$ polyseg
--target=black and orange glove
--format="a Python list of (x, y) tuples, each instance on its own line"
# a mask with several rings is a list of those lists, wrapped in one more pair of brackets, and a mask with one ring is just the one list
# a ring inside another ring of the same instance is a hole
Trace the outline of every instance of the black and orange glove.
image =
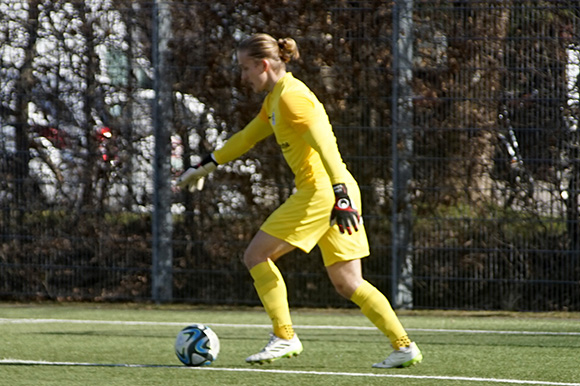
[(338, 226), (341, 233), (345, 233), (345, 229), (350, 236), (354, 231), (358, 231), (358, 224), (360, 224), (361, 219), (359, 214), (348, 195), (347, 189), (344, 183), (334, 184), (333, 187), (335, 198), (335, 203), (331, 213), (331, 225), (335, 222)]

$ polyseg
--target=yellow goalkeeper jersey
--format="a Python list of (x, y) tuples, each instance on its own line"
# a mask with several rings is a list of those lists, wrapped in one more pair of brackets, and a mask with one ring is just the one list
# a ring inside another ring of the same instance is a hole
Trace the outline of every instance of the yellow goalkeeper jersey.
[(298, 189), (302, 187), (323, 184), (328, 185), (329, 179), (332, 184), (341, 183), (356, 183), (348, 171), (339, 152), (335, 136), (324, 107), (306, 85), (290, 73), (286, 73), (276, 84), (272, 91), (267, 94), (259, 114), (242, 130), (231, 137), (221, 149), (216, 150), (213, 154), (216, 160), (221, 165), (237, 158), (249, 150), (257, 143), (270, 135), (274, 134), (287, 163), (295, 175), (295, 182)]
[(323, 106), (305, 84), (293, 77), (291, 73), (286, 73), (276, 84), (273, 90), (266, 96), (259, 114), (243, 129), (231, 137), (222, 148), (214, 151), (213, 156), (218, 163), (222, 164), (235, 159), (249, 150), (258, 142), (273, 134), (288, 164), (295, 175), (296, 191), (266, 219), (259, 229), (308, 253), (317, 243), (320, 248), (325, 266), (329, 266), (337, 262), (365, 257), (370, 253), (363, 223), (359, 224), (359, 231), (347, 236), (340, 233), (337, 226), (330, 223), (331, 212), (335, 198), (331, 184), (345, 183), (354, 206), (362, 213), (360, 194), (357, 183), (347, 169), (340, 155), (335, 137), (327, 115)]

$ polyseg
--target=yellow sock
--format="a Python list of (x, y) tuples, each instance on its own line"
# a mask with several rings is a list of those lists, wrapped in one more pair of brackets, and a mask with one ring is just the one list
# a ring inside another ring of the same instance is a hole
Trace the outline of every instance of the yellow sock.
[(287, 291), (285, 283), (280, 272), (274, 263), (270, 259), (253, 267), (249, 272), (254, 280), (254, 285), (262, 303), (273, 324), (274, 334), (283, 339), (290, 339), (294, 336), (287, 298)]
[(377, 289), (365, 280), (355, 291), (350, 300), (360, 307), (363, 314), (384, 334), (388, 337), (394, 348), (398, 350), (401, 347), (405, 347), (410, 344), (407, 334), (386, 297)]
[(289, 340), (293, 338), (294, 334), (293, 326), (291, 325), (284, 325), (280, 326), (274, 326), (274, 334), (279, 337), (283, 339)]
[(409, 347), (411, 343), (411, 342), (408, 336), (406, 334), (405, 336), (398, 338), (393, 346), (397, 350), (402, 347)]

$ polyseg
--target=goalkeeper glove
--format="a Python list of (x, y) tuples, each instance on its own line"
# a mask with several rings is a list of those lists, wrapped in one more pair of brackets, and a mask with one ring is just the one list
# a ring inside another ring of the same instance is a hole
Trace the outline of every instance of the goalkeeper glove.
[(335, 195), (335, 203), (331, 213), (331, 223), (336, 222), (341, 233), (345, 233), (345, 229), (350, 236), (352, 232), (351, 226), (355, 231), (358, 231), (358, 224), (360, 223), (361, 219), (359, 214), (349, 197), (345, 183), (333, 184), (333, 188)]
[(180, 188), (189, 187), (190, 192), (194, 192), (196, 190), (203, 190), (204, 181), (205, 177), (210, 173), (216, 170), (218, 164), (217, 163), (211, 154), (206, 157), (197, 165), (188, 169), (180, 175), (178, 179), (177, 184)]

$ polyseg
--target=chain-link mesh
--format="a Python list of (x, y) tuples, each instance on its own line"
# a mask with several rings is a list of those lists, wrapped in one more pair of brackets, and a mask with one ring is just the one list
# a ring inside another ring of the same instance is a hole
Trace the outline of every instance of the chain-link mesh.
[[(234, 51), (240, 40), (256, 32), (297, 39), (302, 58), (288, 68), (314, 91), (327, 109), (345, 161), (362, 187), (364, 220), (373, 254), (363, 262), (365, 277), (390, 296), (394, 304), (416, 308), (580, 310), (579, 141), (580, 6), (574, 1), (322, 1), (172, 1), (157, 1), (171, 7), (171, 35), (158, 37), (168, 43), (173, 95), (172, 149), (166, 160), (176, 175), (241, 129), (259, 110), (262, 96), (252, 95), (241, 84)], [(0, 297), (4, 299), (151, 300), (154, 133), (153, 1), (82, 1), (0, 0)], [(243, 251), (265, 218), (292, 193), (293, 179), (274, 140), (270, 138), (212, 175), (201, 193), (172, 192), (173, 238), (173, 301), (221, 304), (259, 304), (249, 275), (241, 262)], [(316, 249), (308, 255), (294, 252), (280, 260), (292, 305), (345, 307), (350, 304), (334, 293)]]

